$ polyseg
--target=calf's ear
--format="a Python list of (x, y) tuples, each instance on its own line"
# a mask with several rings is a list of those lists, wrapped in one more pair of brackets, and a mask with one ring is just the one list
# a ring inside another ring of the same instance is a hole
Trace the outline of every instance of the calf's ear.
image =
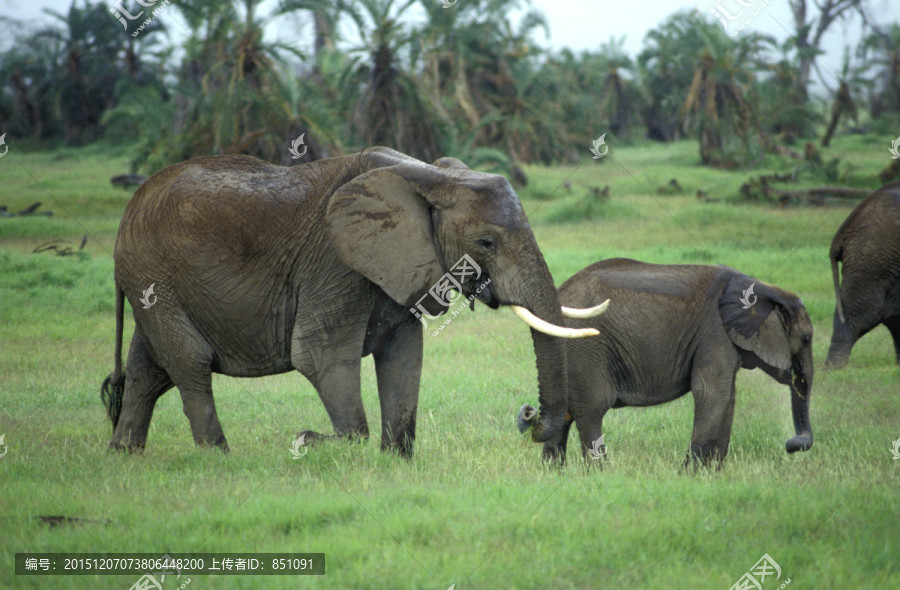
[(742, 274), (735, 274), (728, 282), (719, 300), (719, 313), (728, 336), (737, 347), (753, 353), (764, 362), (786, 372), (791, 367), (791, 354), (787, 326), (787, 306), (778, 293), (769, 285)]

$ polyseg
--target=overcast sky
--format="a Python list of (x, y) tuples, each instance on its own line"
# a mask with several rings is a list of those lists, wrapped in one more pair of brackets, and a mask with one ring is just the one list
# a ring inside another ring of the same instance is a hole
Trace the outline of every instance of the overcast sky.
[[(557, 49), (567, 47), (575, 51), (596, 49), (612, 37), (625, 37), (625, 49), (633, 58), (639, 53), (646, 33), (676, 11), (694, 8), (709, 16), (717, 5), (721, 12), (738, 16), (727, 32), (732, 32), (746, 22), (746, 29), (772, 35), (782, 42), (793, 28), (787, 0), (741, 0), (749, 8), (744, 8), (735, 0), (705, 0), (690, 2), (682, 0), (532, 0), (532, 5), (544, 14), (549, 24), (550, 35), (547, 39), (539, 32), (535, 40), (541, 45)], [(855, 46), (860, 36), (860, 21), (855, 17), (837, 22), (823, 44), (826, 54), (819, 60), (828, 77), (839, 74), (845, 44)], [(0, 15), (31, 22), (47, 19), (42, 10), (47, 7), (64, 13), (70, 4), (69, 0), (0, 0)], [(869, 14), (877, 23), (900, 22), (900, 0), (869, 0)], [(296, 19), (282, 26), (273, 19), (270, 35), (286, 41), (295, 38), (310, 40), (310, 26)], [(179, 25), (173, 21), (180, 18), (176, 11), (167, 10), (159, 16), (167, 20), (173, 38), (179, 38)], [(266, 0), (260, 11), (261, 15), (270, 13), (278, 0)], [(138, 12), (137, 0), (120, 0), (126, 9)], [(466, 0), (458, 0), (450, 10), (464, 7)], [(109, 26), (118, 26), (111, 14)], [(107, 0), (106, 4), (113, 6), (118, 0)], [(417, 14), (409, 14), (410, 20), (416, 20)], [(7, 33), (6, 44), (10, 37)]]

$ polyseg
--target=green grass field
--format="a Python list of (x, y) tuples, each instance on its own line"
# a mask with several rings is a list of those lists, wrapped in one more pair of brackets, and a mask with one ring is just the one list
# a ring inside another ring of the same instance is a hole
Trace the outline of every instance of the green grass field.
[[(730, 454), (722, 471), (683, 472), (693, 415), (691, 395), (664, 406), (613, 410), (603, 422), (610, 459), (601, 469), (587, 469), (576, 453), (562, 470), (542, 466), (539, 446), (522, 439), (513, 425), (518, 406), (536, 402), (536, 373), (529, 331), (506, 309), (494, 312), (480, 305), (426, 341), (415, 456), (410, 462), (379, 452), (377, 436), (364, 443), (327, 443), (294, 461), (290, 449), (298, 429), (332, 430), (314, 388), (298, 373), (252, 380), (214, 376), (217, 407), (232, 453), (195, 448), (177, 391), (159, 399), (144, 455), (109, 454), (105, 449), (112, 432), (99, 401), (99, 385), (113, 367), (114, 313), (112, 253), (118, 221), (131, 193), (109, 186), (108, 177), (126, 171), (129, 155), (101, 147), (24, 154), (11, 151), (0, 162), (0, 203), (15, 212), (38, 200), (55, 216), (0, 219), (0, 427), (9, 451), (0, 461), (0, 588), (130, 588), (140, 576), (15, 576), (15, 552), (325, 552), (325, 576), (190, 576), (190, 589), (221, 588), (471, 588), (729, 588), (766, 553), (783, 569), (780, 580), (766, 579), (764, 590), (779, 588), (790, 578), (790, 588), (900, 588), (900, 461), (891, 460), (891, 440), (900, 437), (899, 376), (888, 331), (881, 327), (859, 341), (846, 371), (820, 371), (829, 343), (833, 302), (827, 247), (852, 205), (778, 207), (735, 200), (746, 174), (698, 168), (695, 143), (620, 147), (605, 160), (566, 167), (526, 169), (532, 183), (519, 193), (557, 284), (595, 260), (622, 255), (652, 262), (725, 264), (801, 295), (814, 322), (817, 372), (810, 405), (816, 444), (809, 452), (788, 456), (783, 443), (793, 434), (788, 390), (757, 371), (741, 371)], [(847, 183), (871, 187), (890, 158), (880, 139), (856, 136), (837, 139), (823, 156), (844, 158)], [(363, 396), (373, 433), (380, 421), (373, 365), (363, 362)], [(77, 245), (86, 232), (91, 239), (78, 255), (30, 254), (36, 245), (60, 238)], [(685, 195), (655, 196), (655, 188), (677, 177)], [(589, 187), (610, 185), (609, 202), (591, 202)], [(89, 521), (52, 527), (39, 517), (56, 515)], [(769, 160), (756, 174), (787, 169), (788, 161)], [(692, 195), (701, 188), (722, 202), (701, 203)], [(186, 580), (169, 577), (163, 588), (180, 588)], [(126, 347), (133, 325), (126, 313)]]

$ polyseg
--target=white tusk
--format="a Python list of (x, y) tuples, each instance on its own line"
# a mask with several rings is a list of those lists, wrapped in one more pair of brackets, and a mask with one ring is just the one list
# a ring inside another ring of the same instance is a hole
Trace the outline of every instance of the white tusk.
[(537, 331), (553, 336), (563, 338), (580, 338), (599, 335), (599, 331), (592, 328), (577, 329), (557, 326), (539, 318), (525, 308), (515, 305), (510, 305), (515, 314), (524, 322)]
[(563, 316), (569, 318), (584, 319), (598, 316), (605, 312), (609, 305), (610, 300), (608, 299), (599, 305), (589, 308), (574, 308), (561, 306)]

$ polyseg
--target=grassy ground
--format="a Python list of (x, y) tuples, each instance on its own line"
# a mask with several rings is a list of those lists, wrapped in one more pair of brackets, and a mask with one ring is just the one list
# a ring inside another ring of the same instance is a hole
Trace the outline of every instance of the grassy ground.
[[(520, 438), (513, 425), (518, 406), (536, 401), (534, 360), (528, 331), (506, 310), (494, 313), (482, 306), (457, 318), (438, 337), (426, 336), (416, 455), (410, 462), (379, 453), (377, 439), (361, 444), (326, 444), (293, 461), (290, 446), (299, 428), (330, 431), (328, 418), (312, 387), (298, 374), (256, 379), (214, 378), (217, 408), (233, 453), (195, 449), (176, 392), (164, 396), (158, 404), (143, 456), (106, 453), (110, 429), (98, 400), (99, 383), (112, 369), (114, 318), (112, 249), (118, 220), (130, 194), (108, 185), (108, 177), (126, 170), (128, 155), (88, 149), (8, 155), (0, 163), (0, 203), (16, 211), (38, 200), (54, 217), (0, 219), (0, 430), (9, 451), (0, 461), (0, 588), (129, 588), (139, 576), (14, 576), (14, 552), (325, 552), (327, 574), (317, 577), (190, 576), (194, 588), (457, 588), (729, 588), (767, 552), (782, 567), (782, 577), (763, 586), (770, 590), (790, 579), (792, 588), (898, 588), (899, 461), (891, 461), (890, 441), (900, 436), (897, 369), (888, 332), (880, 327), (858, 344), (846, 371), (817, 373), (811, 402), (815, 444), (811, 452), (788, 456), (782, 446), (792, 434), (788, 391), (757, 371), (741, 371), (730, 455), (722, 471), (686, 474), (680, 469), (693, 422), (691, 396), (663, 406), (612, 411), (604, 421), (609, 460), (600, 471), (573, 460), (562, 471), (542, 467), (537, 446)], [(833, 306), (827, 251), (831, 238), (851, 206), (779, 208), (733, 200), (745, 174), (697, 168), (694, 144), (618, 148), (604, 161), (550, 169), (530, 168), (531, 185), (521, 193), (539, 242), (558, 283), (595, 260), (621, 255), (654, 262), (726, 264), (802, 295), (815, 325), (814, 350), (819, 367), (827, 350)], [(876, 138), (854, 137), (837, 139), (825, 157), (843, 156), (848, 182), (869, 187), (888, 156)], [(85, 232), (91, 237), (80, 255), (29, 254), (36, 245), (56, 238), (78, 243)], [(373, 365), (365, 359), (362, 394), (376, 433), (379, 417)], [(685, 195), (656, 196), (655, 189), (676, 176)], [(39, 516), (75, 516), (91, 522), (51, 527)], [(609, 202), (592, 202), (589, 188), (610, 184)], [(692, 196), (698, 188), (723, 201), (703, 204)], [(761, 172), (785, 169), (787, 162), (769, 161)], [(168, 577), (164, 589), (184, 585)], [(126, 314), (126, 342), (133, 325)]]

